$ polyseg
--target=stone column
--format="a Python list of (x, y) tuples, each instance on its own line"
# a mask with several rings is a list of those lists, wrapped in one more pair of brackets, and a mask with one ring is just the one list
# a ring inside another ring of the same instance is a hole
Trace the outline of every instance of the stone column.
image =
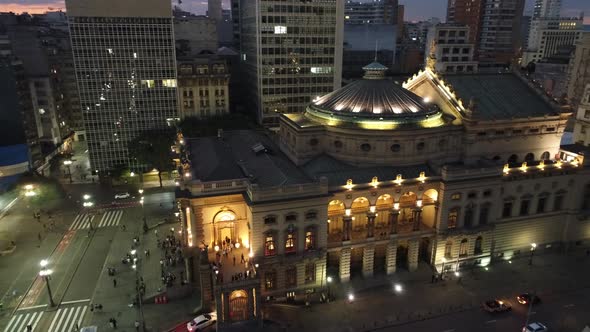
[(218, 317), (220, 323), (225, 321), (224, 320), (223, 313), (224, 313), (223, 304), (224, 299), (223, 298), (224, 294), (220, 292), (216, 292), (215, 296), (216, 298), (215, 304), (216, 312), (218, 313), (219, 317), (219, 319)]
[(344, 216), (343, 219), (343, 236), (342, 241), (350, 241), (352, 226), (352, 216)]
[(390, 275), (396, 272), (396, 266), (397, 244), (397, 240), (392, 240), (387, 244), (386, 251), (386, 271), (387, 275)]
[(224, 322), (231, 322), (230, 310), (229, 297), (229, 293), (225, 292), (226, 293), (222, 293), (223, 298)]
[(372, 277), (374, 272), (374, 262), (375, 246), (371, 245), (369, 246), (364, 247), (363, 252), (363, 276), (366, 277)]
[[(211, 268), (208, 264), (201, 264), (197, 261), (196, 265), (198, 269), (201, 291), (201, 298), (202, 308), (212, 309), (214, 304), (213, 302), (214, 298), (213, 275)], [(219, 306), (219, 297), (214, 300), (217, 301)], [(199, 255), (197, 257), (193, 259), (198, 259)]]
[(413, 239), (408, 241), (408, 270), (411, 272), (416, 271), (418, 267), (419, 242), (417, 239)]
[(376, 216), (375, 213), (373, 213), (369, 212), (368, 214), (367, 212), (367, 238), (372, 238), (374, 237), (375, 221)]
[(422, 209), (420, 208), (417, 208), (413, 209), (413, 220), (414, 218), (413, 227), (413, 231), (417, 231), (420, 229), (421, 219), (421, 215)]
[(399, 210), (395, 209), (392, 209), (390, 213), (389, 218), (390, 234), (396, 234), (397, 232), (397, 226), (399, 214)]
[(339, 267), (340, 281), (343, 282), (348, 282), (350, 279), (350, 273), (351, 253), (351, 249), (349, 248), (343, 248), (340, 253), (340, 262)]
[(248, 314), (247, 315), (247, 319), (250, 320), (254, 318), (255, 317), (254, 308), (255, 294), (254, 296), (255, 289), (253, 288), (247, 291), (248, 298), (247, 305), (247, 310)]

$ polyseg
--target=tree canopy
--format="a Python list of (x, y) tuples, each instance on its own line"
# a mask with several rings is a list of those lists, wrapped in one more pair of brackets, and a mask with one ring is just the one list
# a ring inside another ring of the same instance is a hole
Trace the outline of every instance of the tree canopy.
[(141, 135), (129, 143), (129, 149), (131, 156), (135, 158), (138, 162), (152, 168), (157, 169), (160, 186), (162, 188), (162, 182), (161, 173), (164, 171), (170, 171), (174, 169), (174, 164), (172, 160), (171, 147), (173, 145), (175, 134), (173, 131), (163, 131), (151, 130), (145, 132)]

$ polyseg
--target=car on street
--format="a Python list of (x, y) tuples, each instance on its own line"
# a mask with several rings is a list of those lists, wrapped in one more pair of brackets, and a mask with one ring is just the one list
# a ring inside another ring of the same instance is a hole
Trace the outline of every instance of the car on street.
[(535, 305), (541, 302), (540, 298), (538, 296), (528, 293), (525, 293), (518, 295), (517, 298), (518, 303), (525, 305), (527, 305), (531, 303), (531, 301), (533, 305)]
[(129, 198), (132, 196), (127, 192), (122, 192), (124, 193), (119, 193), (115, 194), (115, 199), (124, 199)]
[(482, 303), (482, 308), (486, 311), (491, 313), (495, 313), (509, 311), (512, 309), (510, 304), (508, 302), (500, 300), (495, 299), (493, 300), (486, 301)]
[(546, 326), (539, 322), (535, 322), (523, 327), (522, 332), (545, 332), (550, 330), (546, 327)]
[(216, 312), (210, 312), (212, 313), (204, 314), (200, 315), (188, 322), (186, 327), (189, 332), (197, 331), (201, 331), (210, 326), (216, 323), (217, 317)]

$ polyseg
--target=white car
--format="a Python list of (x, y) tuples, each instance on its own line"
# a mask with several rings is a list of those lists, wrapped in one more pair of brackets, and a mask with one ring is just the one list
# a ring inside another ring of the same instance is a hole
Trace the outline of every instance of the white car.
[(537, 322), (533, 322), (535, 323), (532, 323), (527, 326), (523, 327), (522, 331), (525, 332), (545, 332), (550, 330), (547, 327), (541, 323)]
[(191, 332), (196, 331), (201, 331), (206, 328), (216, 323), (217, 317), (216, 312), (212, 312), (208, 314), (204, 314), (199, 316), (187, 323), (187, 331)]
[(129, 198), (132, 196), (127, 192), (123, 192), (125, 193), (118, 193), (115, 195), (115, 199), (124, 199)]

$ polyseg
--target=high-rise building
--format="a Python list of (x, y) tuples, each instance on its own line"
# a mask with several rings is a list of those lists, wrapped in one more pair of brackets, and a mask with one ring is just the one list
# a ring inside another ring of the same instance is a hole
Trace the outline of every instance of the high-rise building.
[(505, 67), (512, 62), (521, 45), (520, 30), (521, 19), (524, 7), (524, 0), (448, 0), (447, 22), (467, 25), (473, 35), (472, 40), (476, 45), (476, 57), (479, 62), (479, 69)]
[(381, 0), (383, 1), (368, 2), (346, 1), (345, 6), (345, 24), (396, 24), (397, 20), (398, 0)]
[(144, 131), (163, 128), (178, 119), (177, 102), (175, 48), (171, 7), (170, 1), (150, 0), (66, 0), (73, 53), (83, 115), (86, 130), (91, 166), (100, 173), (121, 165), (128, 165), (132, 170), (144, 168), (129, 156), (128, 143)]
[(535, 0), (533, 11), (533, 19), (540, 18), (559, 18), (560, 16), (561, 4), (561, 0)]
[(537, 62), (541, 60), (552, 56), (558, 53), (560, 49), (572, 47), (579, 39), (583, 31), (583, 18), (548, 18), (542, 17), (533, 19), (531, 22), (526, 50), (523, 54), (521, 64), (524, 66), (532, 62)]
[(573, 134), (574, 136), (574, 142), (580, 144), (587, 146), (590, 146), (590, 84), (587, 84), (582, 95), (581, 95), (579, 107), (577, 111)]
[(440, 24), (431, 27), (428, 33), (426, 44), (425, 57), (425, 65), (435, 71), (443, 73), (447, 72), (451, 73), (455, 72), (459, 73), (464, 72), (472, 73), (477, 71), (477, 61), (474, 60), (474, 45), (469, 42), (469, 27), (461, 25), (449, 24)]
[(396, 21), (397, 29), (397, 39), (400, 40), (404, 37), (404, 24), (405, 6), (403, 5), (398, 5), (397, 12), (397, 23)]
[(208, 0), (208, 5), (207, 16), (212, 19), (218, 22), (222, 20), (222, 9), (221, 0)]
[(247, 85), (248, 98), (253, 104), (248, 106), (255, 110), (259, 122), (275, 128), (278, 124), (278, 116), (282, 113), (303, 111), (308, 103), (315, 98), (341, 86), (344, 4), (339, 0), (330, 0), (319, 2), (300, 2), (290, 5), (267, 0), (242, 0), (239, 5), (240, 17), (240, 49), (244, 78)]
[(579, 104), (586, 85), (590, 83), (590, 32), (584, 32), (580, 40), (576, 43), (574, 57), (570, 60), (568, 72), (567, 95), (571, 105), (575, 108)]

